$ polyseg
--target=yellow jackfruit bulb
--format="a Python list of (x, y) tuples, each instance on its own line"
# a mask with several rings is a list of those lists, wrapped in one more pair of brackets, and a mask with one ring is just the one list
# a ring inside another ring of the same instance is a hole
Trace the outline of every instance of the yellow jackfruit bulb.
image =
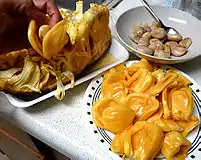
[(138, 75), (137, 80), (134, 81), (130, 87), (130, 90), (135, 93), (145, 93), (148, 89), (152, 87), (154, 83), (153, 78), (151, 74), (151, 72), (150, 72), (146, 69), (139, 69), (132, 77), (136, 74)]
[(168, 132), (173, 131), (182, 132), (184, 129), (177, 123), (173, 120), (171, 119), (167, 119), (161, 118), (154, 121), (154, 123), (158, 125), (163, 131), (164, 132)]
[[(125, 155), (124, 147), (125, 137), (130, 136), (128, 135), (130, 130), (132, 126), (130, 126), (126, 128), (123, 132), (116, 134), (112, 142), (111, 146), (111, 150), (114, 152), (119, 154), (123, 156), (124, 155)], [(129, 156), (132, 156), (133, 155), (132, 150), (132, 148), (130, 148), (130, 152)]]
[(47, 32), (43, 40), (42, 47), (43, 52), (43, 56), (47, 59), (51, 59), (53, 57), (57, 56), (58, 54), (68, 42), (69, 38), (66, 32), (65, 24), (65, 20), (63, 20), (59, 22), (52, 28)]
[(165, 136), (161, 151), (163, 155), (164, 155), (167, 160), (176, 159), (180, 159), (184, 160), (187, 156), (187, 153), (191, 146), (191, 144), (186, 138), (182, 136), (182, 134), (178, 132), (173, 131), (168, 133)]
[(173, 119), (178, 120), (188, 120), (192, 112), (194, 104), (193, 101), (192, 93), (192, 89), (188, 87), (182, 87), (184, 88), (174, 89), (170, 92), (170, 98), (172, 114)]
[(132, 136), (131, 141), (133, 145), (134, 153), (134, 159), (145, 160), (153, 160), (158, 154), (161, 148), (163, 139), (164, 139), (164, 135), (160, 127), (155, 124), (151, 122), (144, 121), (140, 121), (136, 123), (135, 124), (132, 128)]
[(129, 72), (131, 75), (137, 71), (137, 70), (142, 68), (145, 69), (146, 69), (151, 72), (154, 70), (154, 66), (149, 63), (146, 59), (141, 59), (139, 62), (135, 63), (134, 63), (130, 66), (128, 68)]
[(155, 96), (157, 96), (159, 94), (167, 87), (178, 78), (178, 75), (175, 73), (167, 73), (161, 80), (161, 81), (157, 83), (148, 90), (147, 93), (148, 94)]
[(30, 24), (29, 22), (28, 33), (28, 39), (30, 43), (34, 50), (42, 56), (43, 56), (42, 51), (42, 45), (37, 34), (38, 33), (37, 30), (36, 22), (33, 20), (31, 20)]
[(178, 74), (178, 78), (177, 81), (181, 84), (179, 85), (185, 86), (189, 85), (191, 83), (190, 80), (180, 73), (179, 73), (175, 70), (168, 70), (167, 73), (174, 73)]
[(152, 73), (153, 78), (154, 78), (156, 83), (160, 83), (158, 82), (162, 81), (163, 77), (164, 79), (165, 74), (164, 74), (162, 69), (159, 69), (153, 72)]
[(116, 67), (106, 72), (103, 79), (101, 87), (101, 93), (104, 98), (106, 96), (114, 98), (117, 100), (120, 100), (120, 98), (124, 98), (127, 94), (128, 93), (128, 89), (125, 87), (124, 83), (126, 80), (126, 78), (123, 71), (121, 72), (117, 72), (116, 69), (120, 69), (121, 71), (121, 67), (122, 66)]
[(121, 104), (110, 98), (103, 98), (96, 101), (92, 108), (92, 117), (96, 125), (101, 128), (108, 130), (114, 133), (119, 133), (129, 126), (132, 123), (135, 116), (135, 112), (129, 108)]
[(118, 154), (124, 155), (129, 158), (132, 158), (138, 160), (153, 160), (155, 157), (159, 152), (161, 148), (164, 135), (161, 129), (155, 124), (151, 122), (141, 121), (140, 121), (131, 126), (127, 128), (121, 133), (116, 135), (112, 143), (111, 148), (115, 153), (120, 153)]
[(146, 121), (153, 122), (156, 120), (160, 119), (163, 115), (163, 108), (161, 104), (159, 104), (159, 110), (158, 108), (157, 112), (156, 112)]
[(39, 30), (38, 34), (41, 41), (42, 42), (47, 32), (50, 30), (49, 25), (42, 25), (39, 29)]
[(175, 121), (183, 128), (184, 132), (183, 130), (182, 134), (185, 138), (189, 133), (191, 131), (198, 126), (200, 122), (199, 121), (199, 120), (196, 116), (192, 114), (187, 121)]
[(146, 94), (141, 94), (134, 93), (130, 94), (126, 97), (125, 104), (130, 108), (136, 113), (136, 117), (135, 121), (139, 121), (146, 120), (152, 116), (159, 108), (159, 104), (158, 100), (154, 97), (152, 97)]

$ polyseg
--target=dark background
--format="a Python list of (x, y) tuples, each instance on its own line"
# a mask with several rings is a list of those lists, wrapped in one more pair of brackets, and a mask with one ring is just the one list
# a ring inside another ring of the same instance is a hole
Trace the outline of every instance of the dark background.
[[(66, 9), (74, 10), (75, 9), (75, 5), (77, 0), (54, 0), (54, 1), (57, 5), (59, 8), (68, 8)], [(101, 3), (105, 0), (83, 0), (84, 2), (84, 10), (87, 10), (89, 8), (89, 4), (92, 3)]]

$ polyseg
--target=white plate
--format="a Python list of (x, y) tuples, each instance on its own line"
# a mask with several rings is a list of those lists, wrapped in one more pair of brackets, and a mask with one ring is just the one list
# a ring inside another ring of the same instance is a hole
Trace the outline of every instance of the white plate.
[(152, 6), (152, 7), (154, 11), (164, 23), (165, 25), (173, 27), (184, 37), (188, 37), (192, 38), (193, 43), (192, 44), (188, 50), (188, 51), (184, 56), (178, 57), (171, 56), (171, 58), (159, 58), (145, 54), (136, 50), (137, 45), (131, 40), (130, 41), (129, 34), (130, 34), (133, 27), (137, 24), (146, 23), (151, 24), (151, 22), (155, 21), (148, 11), (143, 7), (139, 7), (131, 9), (123, 13), (118, 19), (116, 25), (116, 29), (118, 38), (119, 38), (124, 46), (130, 51), (140, 57), (156, 63), (169, 64), (181, 63), (187, 61), (188, 61), (201, 55), (201, 47), (200, 43), (201, 41), (201, 37), (199, 33), (201, 26), (201, 21), (189, 14), (185, 12), (172, 8), (168, 8), (160, 6)]
[[(129, 57), (129, 53), (128, 52), (117, 40), (113, 39), (110, 47), (108, 51), (108, 54), (111, 54), (116, 60), (116, 61), (112, 63), (107, 65), (104, 67), (91, 72), (86, 74), (82, 77), (75, 81), (75, 86), (76, 86), (93, 78), (112, 67), (126, 61)], [(53, 91), (48, 93), (44, 95), (37, 94), (35, 95), (18, 95), (18, 96), (7, 93), (1, 92), (0, 94), (4, 95), (12, 105), (22, 108), (31, 106), (42, 101), (47, 99), (55, 95), (55, 90)], [(70, 84), (66, 84), (68, 85), (65, 85), (65, 90), (71, 89), (70, 88)]]
[[(85, 123), (86, 125), (89, 129), (89, 136), (95, 136), (97, 139), (97, 146), (101, 146), (105, 151), (109, 151), (110, 149), (110, 145), (111, 145), (114, 134), (110, 132), (100, 128), (96, 126), (92, 119), (91, 110), (91, 108), (94, 102), (99, 99), (101, 92), (101, 86), (103, 74), (102, 74), (93, 79), (89, 85), (85, 93), (83, 101), (84, 105), (86, 109), (85, 116)], [(188, 153), (188, 158), (186, 159), (193, 160), (191, 159), (201, 160), (201, 125), (200, 125), (192, 131), (190, 133), (187, 137), (187, 139), (191, 141), (192, 145), (192, 146)], [(193, 112), (195, 116), (197, 116), (201, 121), (201, 87), (190, 77), (184, 73), (174, 68), (176, 70), (182, 74), (186, 77), (191, 81), (190, 87), (192, 88), (193, 92), (194, 104), (194, 108)], [(106, 152), (108, 153), (110, 157), (114, 157), (116, 159), (120, 159), (117, 154), (116, 154), (111, 151), (112, 152)], [(163, 65), (165, 66), (163, 66), (159, 67), (165, 71), (170, 68), (172, 68), (173, 67)], [(133, 63), (138, 61), (129, 61), (125, 63), (128, 66)], [(165, 159), (163, 158), (156, 158), (159, 159)]]

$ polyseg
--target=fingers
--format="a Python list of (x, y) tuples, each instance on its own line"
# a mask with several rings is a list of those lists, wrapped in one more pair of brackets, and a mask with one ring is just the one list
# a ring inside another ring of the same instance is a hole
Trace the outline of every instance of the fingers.
[(36, 21), (37, 26), (40, 26), (44, 24), (49, 24), (49, 18), (39, 9), (35, 7), (33, 7), (29, 9), (26, 13), (26, 14), (29, 19), (29, 20), (33, 20), (32, 19)]
[(37, 8), (46, 12), (50, 18), (49, 24), (51, 28), (52, 27), (58, 22), (61, 20), (62, 20), (62, 19), (61, 15), (58, 9), (54, 3), (53, 4), (52, 0), (33, 0), (33, 2), (36, 7)]
[(47, 14), (50, 16), (50, 27), (52, 27), (62, 19), (61, 15), (55, 4), (50, 0), (47, 0), (46, 7)]
[(28, 54), (31, 56), (40, 56), (33, 48), (29, 48), (28, 50)]

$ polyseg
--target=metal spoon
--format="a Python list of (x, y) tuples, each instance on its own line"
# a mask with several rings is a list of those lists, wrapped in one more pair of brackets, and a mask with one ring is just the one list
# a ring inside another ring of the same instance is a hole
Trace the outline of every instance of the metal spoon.
[(154, 19), (160, 23), (162, 28), (163, 28), (167, 31), (167, 35), (175, 37), (173, 36), (180, 36), (181, 38), (181, 36), (177, 30), (171, 27), (169, 27), (165, 25), (164, 24), (158, 17), (154, 12), (150, 6), (146, 1), (147, 0), (140, 0), (145, 8), (146, 8), (153, 17)]

